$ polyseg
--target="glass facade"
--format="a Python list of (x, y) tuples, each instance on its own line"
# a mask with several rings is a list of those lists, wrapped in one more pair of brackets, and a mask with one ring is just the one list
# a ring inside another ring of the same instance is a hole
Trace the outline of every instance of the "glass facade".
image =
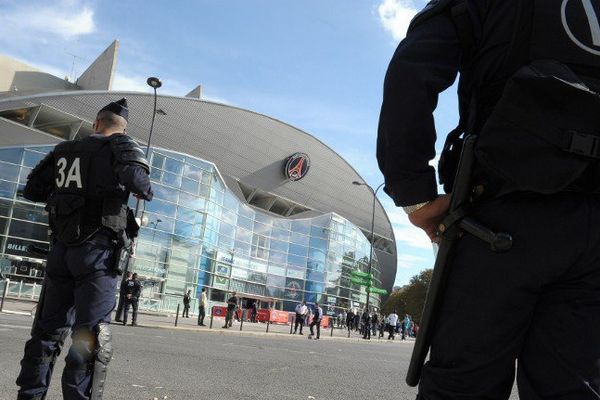
[[(151, 176), (155, 196), (153, 201), (140, 204), (138, 216), (142, 216), (142, 225), (136, 246), (136, 255), (129, 267), (143, 277), (144, 285), (141, 307), (159, 310), (174, 310), (185, 291), (191, 290), (195, 302), (203, 287), (207, 288), (209, 302), (224, 302), (227, 292), (236, 291), (242, 296), (272, 303), (276, 308), (291, 311), (298, 301), (319, 302), (327, 313), (339, 312), (339, 308), (363, 305), (366, 301), (366, 289), (350, 282), (350, 272), (354, 270), (368, 271), (370, 243), (360, 229), (339, 215), (331, 213), (308, 219), (287, 218), (250, 207), (235, 196), (225, 185), (214, 164), (189, 156), (155, 148), (150, 154)], [(3, 264), (10, 263), (8, 255), (27, 256), (25, 248), (28, 243), (47, 248), (47, 217), (42, 205), (36, 205), (23, 199), (18, 192), (30, 171), (52, 147), (0, 148), (0, 236)], [(373, 265), (374, 285), (381, 288), (379, 267), (374, 255)], [(379, 308), (380, 296), (371, 295), (370, 304)], [(133, 197), (129, 206), (136, 208)]]

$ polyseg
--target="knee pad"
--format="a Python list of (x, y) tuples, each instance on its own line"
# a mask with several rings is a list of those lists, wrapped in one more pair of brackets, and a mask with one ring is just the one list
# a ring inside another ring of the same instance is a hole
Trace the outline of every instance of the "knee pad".
[(111, 359), (113, 350), (112, 347), (112, 336), (108, 323), (99, 323), (96, 329), (97, 333), (97, 337), (96, 352), (95, 359), (105, 365), (109, 363)]
[(92, 376), (92, 385), (90, 399), (93, 400), (102, 400), (104, 392), (104, 388), (107, 375), (107, 368), (112, 356), (112, 336), (109, 328), (109, 324), (105, 323), (100, 323), (96, 328), (97, 337), (95, 357)]

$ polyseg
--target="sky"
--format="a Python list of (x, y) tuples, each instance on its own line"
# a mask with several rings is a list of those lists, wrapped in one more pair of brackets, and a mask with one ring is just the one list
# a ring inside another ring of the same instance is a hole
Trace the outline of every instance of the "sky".
[[(384, 75), (394, 50), (405, 35), (410, 20), (427, 2), (423, 0), (307, 0), (299, 2), (276, 0), (185, 1), (37, 0), (0, 0), (0, 52), (58, 76), (76, 79), (115, 38), (121, 42), (112, 90), (151, 91), (144, 81), (149, 76), (159, 76), (163, 83), (160, 93), (183, 96), (201, 83), (204, 99), (252, 110), (286, 122), (317, 137), (345, 158), (373, 188), (383, 182), (375, 157), (378, 116), (381, 104)], [(433, 266), (434, 258), (431, 244), (424, 233), (410, 224), (405, 214), (381, 191), (378, 196), (392, 221), (397, 242), (398, 268), (395, 285), (403, 285), (422, 270)], [(455, 85), (441, 95), (435, 117), (438, 134), (437, 151), (441, 149), (445, 135), (455, 126), (458, 119)]]

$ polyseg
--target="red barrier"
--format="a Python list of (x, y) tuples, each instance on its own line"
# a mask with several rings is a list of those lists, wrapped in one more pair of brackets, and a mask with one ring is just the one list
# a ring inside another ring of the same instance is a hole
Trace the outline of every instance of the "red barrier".
[(272, 323), (288, 324), (290, 320), (290, 313), (285, 311), (273, 310), (269, 310), (270, 314), (269, 318)]
[(227, 313), (227, 307), (223, 306), (213, 306), (212, 310), (212, 314), (217, 317), (225, 317)]

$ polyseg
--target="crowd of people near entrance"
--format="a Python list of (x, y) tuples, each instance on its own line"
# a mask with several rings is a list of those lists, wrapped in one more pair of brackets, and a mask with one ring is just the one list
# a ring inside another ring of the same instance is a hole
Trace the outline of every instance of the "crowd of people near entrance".
[(416, 338), (420, 326), (413, 320), (412, 316), (406, 314), (402, 320), (395, 310), (387, 315), (375, 310), (370, 310), (366, 309), (362, 310), (355, 308), (347, 311), (343, 311), (333, 317), (338, 328), (343, 328), (361, 333), (364, 339), (371, 339), (371, 336), (381, 338), (388, 334), (388, 340), (394, 340), (397, 333), (400, 334), (402, 340), (409, 338)]

